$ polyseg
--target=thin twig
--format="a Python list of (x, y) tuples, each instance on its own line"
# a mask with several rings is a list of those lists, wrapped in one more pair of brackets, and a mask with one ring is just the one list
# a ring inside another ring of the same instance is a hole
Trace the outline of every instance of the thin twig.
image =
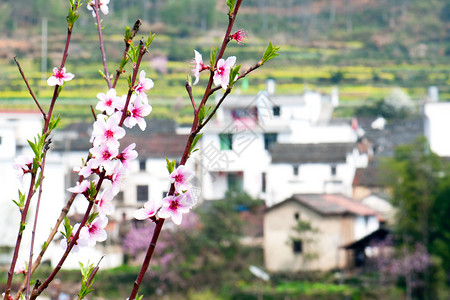
[(147, 51), (147, 48), (143, 46), (145, 45), (141, 39), (140, 43), (140, 47), (141, 46), (139, 55), (136, 63), (133, 67), (133, 72), (131, 81), (131, 85), (128, 92), (126, 101), (123, 109), (123, 113), (120, 121), (118, 125), (118, 126), (122, 126), (124, 121), (127, 116), (128, 108), (134, 88), (136, 82), (137, 74), (138, 73), (141, 62), (144, 55)]
[(95, 199), (105, 178), (105, 173), (103, 172), (100, 176), (99, 180), (96, 186), (96, 193), (92, 197), (91, 201), (89, 201), (89, 204), (85, 212), (83, 219), (80, 224), (78, 229), (74, 236), (68, 244), (66, 250), (55, 268), (52, 272), (43, 283), (39, 287), (35, 287), (31, 295), (30, 300), (36, 299), (42, 292), (44, 290), (48, 287), (49, 283), (53, 280), (62, 267), (68, 255), (77, 241), (81, 230), (86, 224), (88, 220), (91, 211), (94, 205), (94, 201), (92, 199)]
[[(130, 35), (129, 39), (124, 39), (125, 45), (125, 47), (123, 55), (122, 60), (126, 60), (128, 51), (133, 39), (139, 30), (139, 29), (142, 24), (141, 20), (139, 18), (135, 23), (132, 30), (131, 31), (131, 37)], [(116, 75), (114, 79), (114, 81), (112, 85), (112, 88), (115, 88), (119, 78), (123, 71), (123, 67), (121, 65), (116, 71)]]
[[(35, 236), (40, 205), (42, 194), (44, 177), (43, 176), (45, 164), (47, 149), (48, 151), (48, 145), (46, 145), (44, 150), (44, 154), (42, 160), (41, 169), (39, 177), (39, 188), (37, 201), (35, 211), (34, 220), (31, 239), (28, 266), (28, 270), (31, 270), (32, 266), (33, 258), (33, 252), (35, 240)], [(30, 288), (31, 276), (31, 272), (27, 272), (26, 281), (27, 281), (26, 298), (27, 299), (28, 299)]]
[(97, 121), (97, 119), (94, 109), (92, 105), (90, 105), (91, 111), (94, 118), (94, 121)]
[(109, 75), (108, 70), (107, 64), (103, 38), (102, 34), (102, 30), (100, 21), (99, 12), (99, 0), (95, 0), (95, 3), (93, 7), (95, 13), (99, 38), (100, 48), (102, 56), (102, 63), (103, 61), (105, 79), (107, 83), (108, 87), (108, 89), (111, 89), (111, 80)]
[(14, 56), (14, 60), (23, 79), (29, 91), (29, 92), (38, 108), (42, 114), (44, 119), (45, 121), (46, 119), (46, 115), (44, 111), (37, 100), (37, 99), (34, 94), (24, 73), (16, 57), (17, 56)]
[(11, 286), (14, 273), (15, 266), (18, 258), (18, 255), (23, 235), (24, 226), (26, 218), (31, 201), (31, 199), (35, 192), (34, 187), (35, 182), (36, 178), (36, 173), (35, 171), (31, 173), (31, 180), (26, 201), (22, 211), (21, 209), (21, 218), (19, 228), (19, 232), (17, 237), (10, 269), (8, 273), (8, 277), (7, 281), (5, 294), (4, 298), (7, 299), (11, 291)]

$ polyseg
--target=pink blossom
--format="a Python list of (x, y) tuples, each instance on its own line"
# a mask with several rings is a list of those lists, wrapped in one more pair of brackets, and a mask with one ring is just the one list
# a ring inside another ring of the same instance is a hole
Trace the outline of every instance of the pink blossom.
[(139, 81), (137, 85), (134, 88), (134, 89), (139, 95), (145, 99), (147, 98), (146, 92), (153, 88), (154, 84), (152, 80), (148, 78), (145, 78), (146, 73), (142, 70), (140, 73), (139, 77)]
[(114, 195), (111, 189), (106, 189), (97, 195), (95, 203), (98, 209), (98, 210), (101, 215), (108, 215), (112, 213), (113, 209), (112, 198), (113, 200)]
[[(102, 12), (102, 13), (106, 15), (109, 13), (109, 9), (107, 5), (109, 4), (110, 0), (98, 0), (99, 4), (99, 8)], [(89, 4), (87, 6), (88, 10), (92, 10), (92, 14), (95, 19), (95, 10), (94, 12), (93, 7), (95, 4), (95, 0), (91, 0)]]
[(236, 57), (234, 56), (230, 56), (232, 57), (227, 58), (227, 60), (221, 59), (217, 62), (217, 67), (215, 71), (213, 79), (214, 79), (214, 83), (217, 87), (217, 85), (221, 85), (223, 89), (226, 89), (229, 83), (230, 69), (234, 66), (236, 61)]
[(188, 188), (184, 194), (186, 197), (187, 204), (188, 203), (190, 203), (191, 207), (196, 205), (197, 204), (200, 192), (200, 189), (195, 187), (190, 187), (189, 190)]
[(111, 184), (111, 188), (113, 195), (115, 195), (120, 191), (121, 185), (126, 176), (127, 172), (127, 169), (120, 164), (116, 164), (113, 171), (111, 176), (110, 177)]
[(208, 69), (208, 67), (204, 65), (202, 58), (202, 56), (198, 51), (194, 50), (195, 57), (193, 61), (194, 69), (193, 67), (192, 72), (195, 77), (196, 78), (194, 83), (192, 84), (195, 85), (198, 83), (200, 75), (200, 72), (206, 69)]
[[(10, 295), (8, 295), (8, 300), (13, 300), (13, 297)], [(2, 298), (6, 297), (5, 296), (5, 293), (2, 293)], [(126, 299), (128, 300), (128, 298)]]
[(192, 206), (187, 200), (185, 194), (179, 194), (175, 196), (169, 196), (165, 197), (162, 201), (163, 201), (162, 206), (157, 215), (161, 218), (167, 218), (171, 217), (172, 220), (175, 224), (180, 225), (182, 220), (182, 214), (188, 212)]
[(75, 187), (68, 188), (67, 190), (72, 193), (82, 194), (86, 192), (90, 187), (91, 183), (91, 181), (87, 180), (83, 180), (81, 183), (77, 182)]
[(74, 77), (74, 75), (70, 73), (66, 73), (66, 68), (64, 67), (61, 69), (59, 69), (55, 67), (53, 70), (53, 74), (54, 73), (47, 81), (47, 83), (49, 86), (53, 86), (57, 85), (61, 86), (63, 85), (65, 81), (69, 81), (73, 79)]
[(114, 114), (108, 118), (104, 115), (100, 115), (97, 117), (97, 121), (94, 122), (92, 136), (94, 139), (92, 144), (96, 147), (102, 144), (106, 144), (114, 148), (118, 148), (119, 144), (118, 139), (119, 139), (125, 136), (125, 130), (117, 125), (120, 123), (120, 118), (119, 114)]
[(243, 45), (244, 40), (248, 39), (247, 38), (246, 32), (244, 30), (240, 29), (230, 36), (231, 41), (232, 40), (235, 40), (238, 44)]
[(115, 162), (113, 159), (118, 155), (118, 148), (110, 146), (106, 144), (101, 144), (100, 146), (91, 148), (90, 151), (93, 156), (91, 164), (92, 168), (96, 168), (103, 167), (107, 174), (111, 174), (114, 168)]
[(80, 239), (88, 240), (87, 241), (87, 245), (91, 247), (95, 246), (96, 242), (101, 242), (106, 240), (107, 236), (107, 234), (104, 228), (105, 228), (108, 222), (108, 219), (104, 216), (99, 216), (93, 220), (93, 222), (87, 225), (81, 229), (80, 234)]
[(121, 152), (117, 157), (121, 162), (123, 167), (130, 169), (130, 161), (136, 159), (138, 155), (137, 151), (134, 150), (134, 149), (136, 145), (135, 143), (132, 143)]
[(78, 175), (83, 177), (86, 178), (92, 174), (94, 169), (96, 169), (97, 168), (92, 168), (92, 160), (88, 160), (83, 167), (76, 167), (72, 170), (74, 170), (74, 172), (78, 172)]
[(193, 178), (195, 173), (191, 170), (187, 168), (183, 165), (180, 165), (179, 167), (170, 174), (170, 183), (174, 183), (176, 190), (180, 193), (189, 189), (188, 183), (189, 183), (192, 178)]
[(144, 203), (144, 207), (139, 209), (134, 212), (134, 217), (138, 220), (144, 220), (152, 217), (155, 216), (158, 210), (161, 206), (161, 201), (156, 201), (150, 200)]
[(145, 130), (146, 126), (146, 123), (144, 117), (150, 114), (152, 110), (152, 106), (140, 100), (142, 99), (142, 98), (138, 96), (134, 100), (132, 104), (130, 100), (130, 106), (129, 104), (128, 111), (130, 112), (130, 116), (125, 119), (124, 124), (126, 127), (131, 128), (133, 128), (137, 123), (141, 130)]
[(22, 274), (20, 273), (26, 274), (27, 272), (27, 264), (25, 260), (21, 259), (17, 261), (14, 269), (14, 273), (17, 274)]
[(15, 160), (14, 166), (13, 166), (16, 171), (16, 174), (20, 181), (21, 186), (24, 186), (25, 176), (27, 174), (31, 172), (33, 162), (33, 158), (32, 158), (28, 156), (20, 155), (22, 156), (18, 156)]
[(107, 115), (112, 115), (115, 111), (115, 109), (119, 109), (118, 106), (119, 101), (122, 98), (116, 95), (116, 90), (114, 89), (110, 89), (106, 94), (102, 93), (98, 93), (96, 97), (100, 100), (97, 104), (95, 109), (106, 112)]

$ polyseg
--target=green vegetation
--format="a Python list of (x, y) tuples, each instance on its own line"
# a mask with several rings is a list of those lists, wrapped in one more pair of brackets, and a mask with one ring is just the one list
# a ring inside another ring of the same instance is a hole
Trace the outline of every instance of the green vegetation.
[[(446, 35), (449, 5), (443, 0), (433, 0), (425, 2), (419, 0), (373, 1), (352, 4), (348, 1), (302, 1), (298, 0), (268, 1), (245, 0), (235, 28), (246, 28), (249, 36), (245, 46), (231, 44), (226, 55), (236, 55), (244, 70), (262, 57), (268, 38), (281, 47), (280, 56), (267, 67), (257, 71), (249, 80), (249, 88), (236, 87), (243, 94), (254, 94), (263, 89), (267, 78), (276, 78), (278, 94), (299, 94), (306, 87), (328, 93), (333, 85), (338, 85), (342, 104), (352, 107), (382, 99), (396, 86), (402, 87), (416, 104), (426, 98), (428, 85), (438, 85), (441, 100), (450, 100), (450, 44)], [(179, 1), (133, 1), (117, 0), (110, 3), (110, 13), (103, 22), (110, 71), (117, 68), (123, 49), (122, 33), (126, 25), (131, 26), (135, 19), (140, 18), (144, 21), (137, 39), (151, 31), (157, 34), (148, 57), (143, 66), (155, 83), (151, 98), (154, 102), (153, 117), (162, 118), (173, 117), (181, 122), (185, 121), (190, 105), (183, 84), (189, 72), (194, 48), (206, 55), (220, 42), (220, 36), (226, 22), (226, 1), (183, 0)], [(0, 5), (0, 109), (35, 109), (12, 58), (13, 54), (17, 56), (36, 95), (43, 101), (51, 97), (52, 89), (48, 88), (45, 81), (62, 52), (65, 23), (64, 1), (52, 0), (36, 0), (30, 5), (24, 0), (5, 0)], [(98, 74), (100, 56), (96, 43), (96, 33), (90, 13), (84, 8), (85, 13), (74, 27), (73, 47), (69, 54), (67, 69), (77, 76), (65, 89), (61, 96), (71, 101), (71, 106), (59, 105), (59, 111), (68, 121), (91, 118), (88, 104), (94, 104), (97, 92), (104, 92), (106, 84)], [(46, 71), (41, 75), (41, 42), (39, 37), (41, 33), (41, 24), (44, 17), (48, 20), (48, 46)], [(126, 89), (125, 76), (117, 91), (122, 94)], [(201, 89), (197, 87), (193, 89), (194, 97), (200, 97)], [(351, 109), (340, 111), (349, 114), (354, 113)], [(154, 109), (162, 103), (164, 109)], [(199, 85), (205, 84), (204, 78)]]

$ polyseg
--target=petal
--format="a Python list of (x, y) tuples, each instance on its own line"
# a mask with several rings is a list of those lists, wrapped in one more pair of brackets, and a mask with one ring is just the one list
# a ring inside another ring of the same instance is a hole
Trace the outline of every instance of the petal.
[(54, 86), (59, 84), (59, 80), (54, 76), (50, 76), (52, 77), (48, 78), (47, 83), (49, 86)]
[(182, 220), (182, 213), (181, 213), (177, 211), (173, 213), (171, 218), (172, 220), (176, 225), (180, 225)]
[(143, 208), (139, 208), (141, 209), (136, 210), (133, 215), (135, 219), (140, 220), (144, 220), (150, 217), (146, 210)]

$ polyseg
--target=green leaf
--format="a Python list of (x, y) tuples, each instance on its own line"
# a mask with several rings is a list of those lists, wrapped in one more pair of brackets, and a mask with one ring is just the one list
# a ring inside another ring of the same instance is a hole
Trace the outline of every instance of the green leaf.
[(261, 62), (261, 65), (271, 59), (279, 55), (279, 53), (277, 52), (280, 48), (280, 47), (272, 45), (272, 42), (269, 42), (269, 44), (264, 54), (263, 55)]
[(236, 82), (237, 78), (238, 74), (239, 76), (239, 71), (241, 67), (241, 65), (237, 65), (236, 67), (231, 69), (229, 80), (229, 87), (232, 88), (233, 84)]
[(48, 243), (45, 241), (42, 246), (42, 250), (44, 250), (48, 247)]
[(131, 38), (131, 29), (127, 26), (126, 25), (125, 34), (125, 42), (129, 43), (128, 42)]
[(198, 141), (202, 136), (203, 133), (199, 133), (201, 134), (196, 135), (194, 138), (190, 148), (190, 153), (191, 153), (195, 152), (193, 150), (196, 145)]
[(97, 213), (92, 213), (89, 217), (87, 221), (88, 224), (89, 222), (89, 224), (93, 222), (95, 218), (100, 214), (96, 212)]
[(229, 7), (229, 11), (231, 14), (234, 10), (234, 6), (235, 7), (236, 0), (227, 0), (227, 6)]
[(217, 46), (215, 49), (211, 49), (210, 58), (210, 63), (211, 69), (215, 64), (216, 57), (217, 51)]
[(176, 162), (176, 160), (170, 161), (169, 160), (166, 156), (167, 169), (170, 175), (173, 171), (174, 171)]
[(145, 48), (148, 48), (150, 46), (156, 35), (157, 34), (153, 34), (150, 32), (149, 36), (145, 45)]
[(99, 69), (98, 72), (101, 76), (102, 78), (106, 78), (106, 76), (103, 71)]
[(63, 233), (64, 237), (65, 235), (68, 241), (69, 240), (72, 234), (73, 228), (70, 224), (70, 222), (68, 218), (66, 216), (64, 219), (64, 225), (65, 233)]
[(24, 222), (20, 224), (20, 231), (21, 233), (25, 230), (27, 223)]
[(95, 183), (92, 180), (90, 183), (90, 188), (88, 190), (90, 199), (88, 200), (93, 201), (94, 201), (97, 194), (97, 191)]
[(56, 118), (56, 120), (52, 114), (51, 119), (49, 123), (49, 130), (51, 131), (55, 128), (57, 127), (58, 123), (59, 123), (61, 118), (60, 119), (60, 115)]
[(210, 107), (209, 105), (206, 111), (205, 106), (202, 106), (202, 107), (199, 112), (199, 124), (203, 124), (202, 123), (204, 119), (207, 115), (211, 109), (211, 105)]

